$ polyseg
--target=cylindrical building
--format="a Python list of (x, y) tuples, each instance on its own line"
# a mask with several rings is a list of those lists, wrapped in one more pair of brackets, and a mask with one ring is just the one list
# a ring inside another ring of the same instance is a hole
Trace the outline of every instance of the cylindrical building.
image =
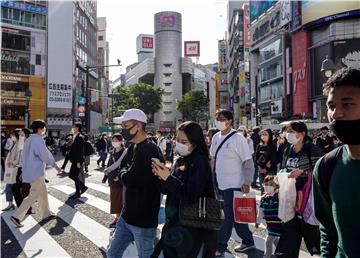
[(182, 45), (182, 26), (181, 13), (166, 11), (155, 14), (154, 18), (155, 54), (155, 71), (154, 86), (163, 88), (165, 91), (163, 98), (163, 105), (159, 112), (155, 115), (155, 119), (160, 128), (176, 128), (178, 119), (182, 119), (182, 115), (176, 109), (176, 101), (182, 99), (182, 80), (181, 67)]

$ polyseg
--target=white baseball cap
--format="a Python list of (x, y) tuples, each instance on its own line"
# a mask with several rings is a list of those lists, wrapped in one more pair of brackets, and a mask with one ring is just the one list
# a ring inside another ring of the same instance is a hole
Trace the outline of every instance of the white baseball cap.
[(125, 122), (131, 120), (135, 120), (143, 123), (147, 123), (147, 117), (146, 115), (142, 110), (138, 109), (127, 109), (121, 117), (115, 117), (113, 120), (113, 122), (117, 124), (122, 124), (120, 123)]

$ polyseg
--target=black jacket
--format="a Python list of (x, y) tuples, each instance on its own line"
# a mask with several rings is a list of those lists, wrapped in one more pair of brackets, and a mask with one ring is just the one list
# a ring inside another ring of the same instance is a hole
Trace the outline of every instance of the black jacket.
[(160, 205), (160, 198), (159, 179), (152, 173), (152, 158), (156, 158), (164, 163), (164, 159), (158, 146), (149, 139), (145, 139), (143, 142), (131, 145), (122, 163), (124, 166), (121, 170), (121, 179), (125, 187), (125, 204), (122, 213), (122, 217), (128, 224), (139, 227), (146, 228), (155, 228), (158, 224), (158, 216)]
[(78, 134), (73, 140), (69, 153), (69, 159), (71, 163), (83, 163), (84, 161), (84, 152), (85, 142), (83, 136), (80, 134)]
[[(265, 146), (263, 145), (258, 145), (256, 152), (255, 161), (256, 165), (262, 168), (266, 168), (268, 172), (273, 171), (271, 172), (276, 171), (277, 165), (277, 152), (275, 146), (271, 143)], [(271, 167), (270, 168), (265, 165), (270, 161), (271, 165)]]
[(107, 152), (108, 150), (108, 145), (106, 140), (102, 138), (101, 138), (97, 140), (96, 144), (96, 148), (98, 152)]

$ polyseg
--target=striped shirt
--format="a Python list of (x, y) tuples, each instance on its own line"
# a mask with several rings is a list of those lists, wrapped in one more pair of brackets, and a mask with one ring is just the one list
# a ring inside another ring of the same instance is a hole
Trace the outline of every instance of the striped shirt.
[(276, 193), (273, 195), (265, 194), (261, 199), (260, 203), (260, 207), (258, 216), (257, 220), (259, 224), (263, 218), (266, 221), (268, 234), (271, 236), (280, 236), (281, 232), (282, 222), (278, 217), (279, 204), (278, 193)]

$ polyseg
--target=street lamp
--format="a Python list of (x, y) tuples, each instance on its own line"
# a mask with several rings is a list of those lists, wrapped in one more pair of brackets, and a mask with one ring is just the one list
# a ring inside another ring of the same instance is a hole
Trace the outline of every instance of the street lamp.
[(324, 75), (326, 79), (330, 78), (332, 76), (333, 72), (335, 69), (335, 67), (333, 61), (327, 56), (326, 55), (326, 59), (322, 61), (321, 71)]
[(28, 87), (25, 91), (25, 95), (27, 102), (26, 102), (25, 119), (25, 125), (28, 129), (30, 126), (30, 111), (29, 107), (30, 99), (32, 96), (32, 92)]

